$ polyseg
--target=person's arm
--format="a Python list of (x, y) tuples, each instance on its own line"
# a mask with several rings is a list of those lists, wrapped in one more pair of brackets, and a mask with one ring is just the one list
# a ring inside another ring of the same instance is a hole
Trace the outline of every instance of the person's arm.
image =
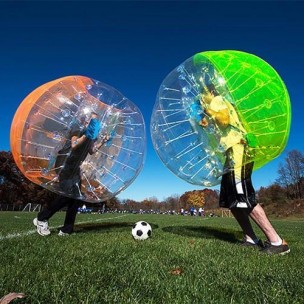
[(110, 137), (107, 133), (102, 139), (100, 143), (96, 144), (95, 146), (97, 150), (101, 148), (102, 145), (103, 147), (104, 143), (106, 143), (110, 138)]
[(100, 128), (100, 122), (96, 119), (91, 119), (91, 120), (83, 135), (79, 137), (75, 135), (73, 137), (72, 135), (71, 144), (72, 149), (76, 149), (88, 139), (89, 140), (94, 140), (97, 138)]
[(83, 142), (87, 139), (85, 135), (83, 135), (79, 137), (75, 136), (72, 136), (71, 141), (71, 146), (73, 150), (80, 146), (82, 143), (83, 145)]
[(97, 152), (110, 138), (110, 137), (107, 133), (98, 144), (94, 144), (92, 148), (89, 152), (91, 154), (93, 154)]
[(215, 111), (209, 108), (208, 107), (205, 111), (205, 113), (213, 119), (219, 126), (224, 128), (228, 126), (229, 122), (229, 114), (228, 109), (222, 109), (218, 111)]

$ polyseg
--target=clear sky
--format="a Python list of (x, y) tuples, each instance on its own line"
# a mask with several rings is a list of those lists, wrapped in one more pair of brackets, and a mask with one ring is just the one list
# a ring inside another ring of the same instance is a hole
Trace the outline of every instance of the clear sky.
[(38, 86), (56, 78), (71, 75), (82, 75), (90, 77), (113, 86), (138, 105), (144, 116), (147, 132), (147, 154), (144, 168), (135, 181), (118, 197), (139, 200), (155, 196), (160, 200), (174, 194), (182, 194), (186, 191), (202, 188), (191, 185), (175, 176), (162, 164), (153, 148), (149, 131), (151, 114), (159, 86), (168, 73), (181, 63), (196, 53), (204, 51), (232, 49), (252, 53), (262, 58), (275, 68), (285, 82), (290, 95), (293, 113), (289, 142), (284, 153), (279, 157), (253, 174), (253, 180), (256, 188), (269, 185), (277, 178), (278, 164), (283, 162), (287, 151), (294, 149), (304, 151), (303, 129), (304, 117), (303, 113), (304, 27), (304, 2), (288, 1), (235, 1), (166, 1), (105, 1), (63, 1), (39, 1), (0, 1), (0, 72), (1, 94), (0, 126), (2, 133), (0, 140), (0, 150), (10, 150), (9, 139), (11, 121), (18, 106), (27, 95)]

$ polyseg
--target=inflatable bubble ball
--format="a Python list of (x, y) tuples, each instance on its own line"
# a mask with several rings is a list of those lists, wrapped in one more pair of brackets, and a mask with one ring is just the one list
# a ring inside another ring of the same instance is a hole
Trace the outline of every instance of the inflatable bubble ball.
[(111, 86), (84, 76), (68, 76), (47, 83), (37, 88), (26, 97), (18, 108), (12, 121), (10, 137), (12, 154), (17, 165), (24, 175), (33, 182), (58, 194), (94, 203), (104, 201), (116, 195), (128, 187), (138, 175), (143, 165), (146, 147), (145, 126), (142, 114), (136, 105)]
[[(247, 163), (253, 163), (255, 170), (265, 165), (279, 155), (285, 148), (289, 134), (291, 119), (291, 108), (288, 92), (282, 80), (278, 74), (270, 65), (260, 58), (254, 55), (239, 51), (208, 51), (197, 54), (183, 62), (167, 75), (159, 88), (151, 119), (150, 129), (154, 147), (162, 162), (177, 176), (192, 184), (206, 186), (213, 186), (219, 184), (222, 176), (231, 167), (235, 168)], [(240, 152), (236, 158), (229, 158), (230, 150), (236, 145), (241, 145)]]

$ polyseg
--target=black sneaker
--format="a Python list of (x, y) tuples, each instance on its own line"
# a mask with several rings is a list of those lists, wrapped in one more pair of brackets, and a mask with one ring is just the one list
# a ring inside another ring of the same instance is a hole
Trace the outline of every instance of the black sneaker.
[(285, 240), (282, 240), (282, 244), (278, 246), (276, 246), (272, 245), (269, 241), (265, 241), (265, 247), (262, 249), (261, 250), (262, 253), (265, 253), (269, 255), (284, 255), (290, 252), (289, 246), (288, 245)]
[(240, 245), (244, 247), (248, 247), (260, 249), (260, 250), (264, 248), (264, 245), (261, 239), (259, 239), (257, 243), (247, 242), (249, 241), (243, 240)]

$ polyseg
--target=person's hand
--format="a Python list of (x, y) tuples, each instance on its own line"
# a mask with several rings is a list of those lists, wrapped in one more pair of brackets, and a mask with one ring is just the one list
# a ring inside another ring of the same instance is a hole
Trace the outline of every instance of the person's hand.
[(206, 118), (205, 117), (198, 123), (203, 127), (207, 127), (208, 126), (208, 122)]
[(110, 135), (109, 134), (105, 134), (103, 137), (102, 141), (105, 142), (109, 141), (110, 139)]
[(96, 118), (92, 118), (90, 121), (90, 122), (85, 131), (84, 135), (88, 138), (92, 140), (95, 140), (98, 136), (99, 132), (101, 128), (100, 123)]

